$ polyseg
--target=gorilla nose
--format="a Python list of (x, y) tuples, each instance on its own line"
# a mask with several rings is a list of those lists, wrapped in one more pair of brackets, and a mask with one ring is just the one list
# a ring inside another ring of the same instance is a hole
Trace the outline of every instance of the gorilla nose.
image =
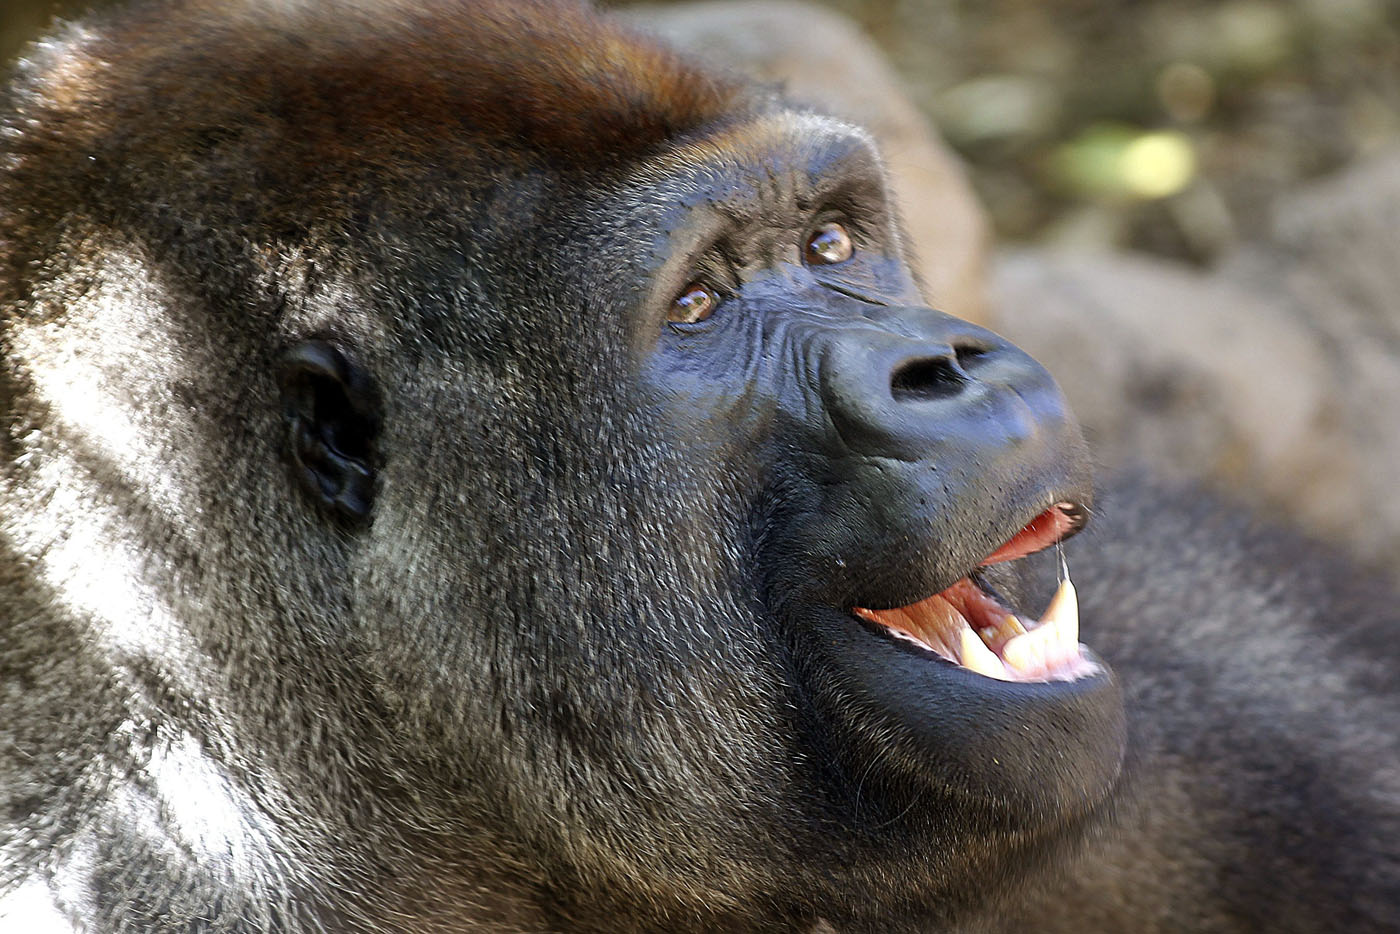
[(1003, 338), (967, 322), (924, 308), (891, 309), (876, 329), (859, 328), (835, 334), (825, 349), (821, 382), (823, 397), (842, 446), (855, 453), (918, 461), (937, 456), (941, 447), (971, 453), (1009, 453), (1047, 435), (1058, 435), (1073, 423), (1054, 380), (1036, 361)]

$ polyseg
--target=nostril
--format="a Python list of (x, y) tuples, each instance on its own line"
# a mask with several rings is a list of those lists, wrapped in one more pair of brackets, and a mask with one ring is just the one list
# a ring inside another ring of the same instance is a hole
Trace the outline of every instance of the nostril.
[(990, 352), (990, 348), (970, 343), (957, 345), (954, 349), (955, 356), (959, 367), (966, 370), (979, 359)]
[(952, 357), (921, 357), (904, 363), (895, 369), (891, 379), (891, 393), (896, 401), (915, 401), (945, 397), (958, 394), (969, 379), (958, 364)]

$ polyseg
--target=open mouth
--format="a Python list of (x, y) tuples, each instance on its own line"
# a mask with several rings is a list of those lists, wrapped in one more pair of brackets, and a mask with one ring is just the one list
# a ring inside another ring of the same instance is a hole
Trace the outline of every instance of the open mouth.
[[(975, 569), (944, 590), (909, 605), (885, 610), (854, 607), (852, 613), (896, 639), (981, 675), (1004, 681), (1031, 682), (1074, 681), (1100, 671), (1099, 665), (1086, 656), (1078, 640), (1078, 610), (1076, 592), (1066, 573), (1062, 575), (1059, 587), (1044, 612), (1035, 620), (1020, 617), (980, 584)], [(1088, 515), (1076, 504), (1061, 501), (1043, 512), (983, 560), (978, 567), (1014, 560), (1047, 548), (1081, 528)]]

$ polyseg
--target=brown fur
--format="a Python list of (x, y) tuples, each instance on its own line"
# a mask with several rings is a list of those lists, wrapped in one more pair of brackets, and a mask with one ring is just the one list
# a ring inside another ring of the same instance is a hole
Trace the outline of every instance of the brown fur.
[[(301, 130), (300, 142), (290, 153), (309, 167), (335, 160), (372, 158), (391, 164), (465, 135), (510, 149), (523, 147), (555, 163), (585, 165), (644, 152), (734, 112), (737, 87), (691, 65), (669, 48), (641, 37), (572, 0), (438, 0), (334, 5), (255, 3), (231, 15), (226, 2), (139, 5), (110, 15), (97, 36), (62, 49), (64, 67), (47, 75), (46, 94), (56, 113), (68, 111), (98, 132), (111, 129), (141, 135), (133, 116), (154, 104), (167, 116), (154, 149), (177, 159), (188, 152), (189, 132), (246, 131), (250, 111)], [(223, 73), (220, 83), (192, 83), (184, 79), (205, 60), (219, 60)]]

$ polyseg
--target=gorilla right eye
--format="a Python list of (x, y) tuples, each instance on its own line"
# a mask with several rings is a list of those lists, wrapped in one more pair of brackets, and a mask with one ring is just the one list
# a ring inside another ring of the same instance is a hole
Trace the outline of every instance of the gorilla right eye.
[(831, 222), (822, 225), (810, 235), (805, 245), (804, 258), (809, 265), (834, 265), (850, 259), (854, 254), (854, 245), (848, 232), (841, 224)]
[(708, 318), (719, 304), (719, 297), (713, 290), (699, 283), (692, 283), (685, 288), (672, 304), (667, 319), (674, 323), (697, 323)]

